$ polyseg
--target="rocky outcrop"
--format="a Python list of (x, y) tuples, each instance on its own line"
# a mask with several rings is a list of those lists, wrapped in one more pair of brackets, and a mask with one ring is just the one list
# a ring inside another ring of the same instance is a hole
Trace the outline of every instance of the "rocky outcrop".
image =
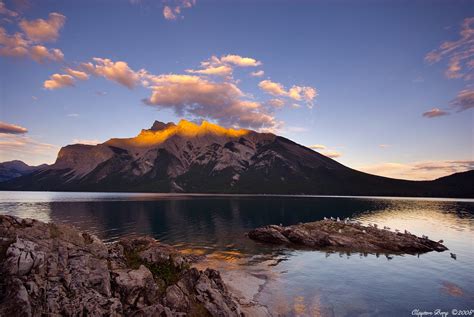
[(258, 241), (277, 244), (282, 244), (295, 247), (304, 247), (319, 250), (343, 250), (351, 252), (383, 253), (394, 254), (415, 254), (433, 251), (441, 252), (448, 249), (442, 243), (433, 241), (424, 236), (420, 238), (408, 232), (393, 232), (387, 229), (379, 229), (376, 225), (370, 226), (364, 226), (357, 222), (347, 221), (323, 220), (316, 222), (287, 226), (270, 225), (252, 230), (248, 234), (249, 238)]
[(48, 224), (29, 219), (23, 219), (2, 215), (0, 219), (0, 316), (173, 316), (243, 316), (240, 305), (227, 289), (220, 276), (219, 272), (211, 269), (201, 271), (191, 267), (194, 258), (180, 254), (177, 250), (148, 237), (132, 237), (107, 245), (94, 236), (65, 225)]

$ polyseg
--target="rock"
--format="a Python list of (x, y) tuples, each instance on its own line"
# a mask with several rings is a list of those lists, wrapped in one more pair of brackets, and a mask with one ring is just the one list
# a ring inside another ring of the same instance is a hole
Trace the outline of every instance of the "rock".
[(173, 316), (200, 315), (221, 316), (244, 316), (237, 300), (227, 289), (218, 272), (213, 270), (200, 271), (189, 266), (192, 259), (180, 253), (172, 247), (161, 243), (149, 237), (128, 237), (111, 244), (105, 244), (94, 236), (65, 225), (48, 224), (37, 221), (24, 220), (0, 214), (0, 304), (0, 316), (146, 316)]
[(259, 228), (253, 230), (248, 234), (251, 239), (257, 240), (270, 243), (279, 244), (285, 244), (290, 242), (287, 237), (283, 235), (283, 227), (275, 225), (270, 225), (265, 227)]
[(323, 250), (337, 250), (353, 252), (385, 253), (404, 254), (412, 254), (423, 253), (433, 251), (441, 252), (447, 249), (442, 243), (430, 240), (426, 237), (418, 237), (407, 232), (405, 234), (379, 229), (375, 226), (366, 227), (356, 223), (344, 222), (338, 222), (329, 219), (310, 223), (294, 225), (285, 227), (281, 226), (271, 225), (255, 229), (248, 233), (248, 237), (254, 240), (268, 243), (283, 244), (295, 247), (308, 247), (312, 249)]

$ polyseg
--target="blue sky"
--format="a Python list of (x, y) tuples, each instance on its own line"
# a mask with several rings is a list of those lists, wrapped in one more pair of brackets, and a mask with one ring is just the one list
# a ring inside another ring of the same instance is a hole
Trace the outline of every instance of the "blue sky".
[[(104, 141), (113, 137), (129, 137), (150, 126), (154, 120), (178, 122), (181, 118), (197, 120), (204, 118), (217, 123), (273, 131), (306, 146), (317, 145), (316, 150), (333, 157), (344, 164), (370, 172), (399, 178), (428, 179), (474, 167), (473, 123), (474, 91), (473, 85), (474, 27), (474, 3), (470, 1), (205, 1), (198, 0), (154, 1), (149, 0), (117, 1), (7, 1), (0, 2), (0, 24), (0, 116), (0, 161), (19, 159), (31, 164), (52, 163), (60, 147), (71, 143)], [(218, 67), (222, 72), (216, 76), (202, 73)], [(88, 79), (82, 80), (66, 70), (82, 72)], [(212, 88), (212, 94), (202, 95), (204, 85)], [(54, 73), (62, 77), (47, 84)], [(15, 34), (24, 41), (11, 43)], [(265, 71), (262, 76), (251, 76), (256, 71)], [(456, 45), (442, 47), (447, 41)]]

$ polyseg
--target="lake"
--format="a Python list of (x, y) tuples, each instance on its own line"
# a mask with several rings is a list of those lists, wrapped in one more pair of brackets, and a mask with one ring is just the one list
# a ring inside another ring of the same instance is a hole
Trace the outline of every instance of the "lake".
[[(461, 310), (474, 309), (474, 199), (403, 198), (290, 196), (251, 196), (109, 193), (9, 192), (0, 192), (0, 213), (58, 223), (67, 223), (92, 233), (107, 241), (114, 241), (125, 235), (138, 234), (151, 235), (161, 241), (175, 246), (184, 252), (205, 255), (206, 259), (201, 265), (220, 269), (234, 291), (253, 296), (253, 300), (267, 307), (274, 315), (291, 316), (411, 316), (414, 310), (431, 312), (437, 309), (451, 313), (453, 309)], [(407, 230), (417, 235), (427, 234), (431, 240), (443, 240), (449, 251), (438, 253), (434, 252), (418, 255), (392, 256), (352, 253), (330, 253), (315, 251), (298, 251), (257, 243), (244, 236), (250, 229), (267, 224), (280, 224), (287, 225), (318, 220), (330, 216), (357, 219), (365, 224), (373, 223), (394, 229)], [(457, 259), (451, 258), (450, 252), (457, 254)]]

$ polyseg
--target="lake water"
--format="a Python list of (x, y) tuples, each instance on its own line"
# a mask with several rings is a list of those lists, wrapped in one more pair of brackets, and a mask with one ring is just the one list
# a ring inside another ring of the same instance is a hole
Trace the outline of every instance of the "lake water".
[[(139, 233), (151, 235), (163, 242), (174, 245), (184, 252), (207, 255), (204, 264), (222, 270), (225, 278), (238, 284), (240, 277), (244, 285), (240, 290), (243, 294), (255, 287), (254, 301), (266, 306), (274, 315), (289, 316), (412, 316), (412, 310), (432, 312), (437, 309), (451, 313), (453, 309), (461, 310), (474, 309), (474, 200), (354, 197), (227, 196), (109, 193), (4, 192), (0, 192), (0, 213), (58, 223), (68, 223), (93, 233), (108, 241), (113, 241), (122, 236)], [(409, 231), (420, 236), (424, 234), (435, 240), (443, 239), (450, 251), (439, 253), (433, 252), (416, 256), (396, 256), (328, 253), (316, 251), (297, 251), (256, 243), (245, 237), (245, 231), (267, 224), (280, 224), (287, 225), (318, 220), (326, 217), (353, 217), (366, 224), (371, 223)], [(450, 258), (450, 252), (457, 254), (457, 259)]]

